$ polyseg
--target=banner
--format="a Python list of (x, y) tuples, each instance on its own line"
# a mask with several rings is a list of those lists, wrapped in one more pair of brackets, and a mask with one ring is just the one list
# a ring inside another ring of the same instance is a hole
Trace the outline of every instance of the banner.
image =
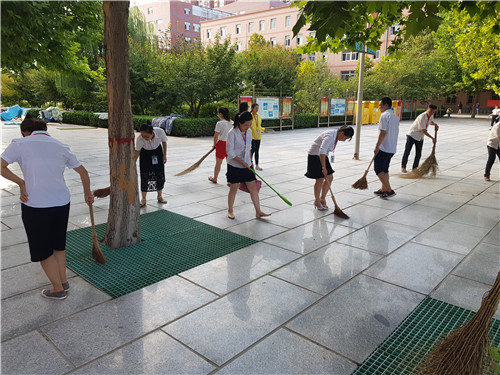
[(411, 112), (412, 102), (411, 100), (405, 100), (404, 103), (403, 111), (404, 113)]
[(251, 106), (253, 102), (253, 97), (251, 96), (240, 96), (240, 105), (243, 102), (247, 102), (249, 110), (251, 109)]
[(333, 116), (343, 116), (345, 113), (345, 99), (341, 99), (333, 98), (331, 100), (330, 111), (330, 115)]
[(265, 98), (257, 98), (256, 101), (259, 106), (259, 113), (262, 119), (279, 119), (279, 98), (273, 98), (267, 97)]
[(292, 97), (285, 97), (283, 98), (282, 107), (282, 118), (291, 118), (292, 110)]
[(329, 99), (327, 98), (321, 98), (320, 101), (320, 116), (328, 116)]
[(354, 115), (355, 101), (354, 99), (348, 99), (347, 108), (347, 115), (350, 116)]
[(402, 118), (402, 112), (403, 106), (403, 102), (402, 100), (398, 100), (397, 106), (396, 109), (396, 114), (401, 121)]

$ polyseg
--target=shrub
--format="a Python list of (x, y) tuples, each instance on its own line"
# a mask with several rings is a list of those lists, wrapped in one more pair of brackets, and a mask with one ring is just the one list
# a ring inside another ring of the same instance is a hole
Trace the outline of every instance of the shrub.
[(214, 117), (210, 118), (184, 118), (176, 119), (172, 128), (171, 136), (185, 136), (189, 137), (210, 136), (214, 134), (215, 125), (219, 119)]
[(40, 110), (38, 109), (29, 109), (27, 113), (25, 118), (37, 118), (39, 115)]
[(156, 116), (138, 115), (134, 115), (133, 118), (133, 125), (135, 130), (139, 132), (140, 128), (142, 125), (147, 123), (147, 121), (151, 121), (155, 118), (161, 116)]

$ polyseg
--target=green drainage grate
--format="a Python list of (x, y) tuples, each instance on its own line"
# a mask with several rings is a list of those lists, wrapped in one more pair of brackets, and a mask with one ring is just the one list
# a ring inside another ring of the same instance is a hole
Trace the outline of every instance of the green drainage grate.
[[(140, 216), (142, 242), (138, 244), (119, 249), (111, 249), (101, 244), (100, 246), (107, 260), (106, 265), (100, 265), (93, 261), (91, 256), (92, 242), (90, 227), (69, 231), (67, 237), (67, 267), (110, 296), (116, 298), (152, 284), (257, 242), (252, 239), (224, 230), (219, 229), (183, 216), (168, 211), (161, 210)], [(98, 238), (102, 238), (105, 234), (106, 224), (101, 224), (96, 226)]]
[[(413, 373), (416, 369), (420, 360), (428, 353), (437, 340), (450, 331), (466, 322), (473, 316), (474, 312), (443, 302), (427, 297), (414, 310), (396, 329), (361, 365), (352, 375), (408, 375)], [(500, 321), (494, 319), (489, 333), (492, 345), (496, 347), (500, 347)]]

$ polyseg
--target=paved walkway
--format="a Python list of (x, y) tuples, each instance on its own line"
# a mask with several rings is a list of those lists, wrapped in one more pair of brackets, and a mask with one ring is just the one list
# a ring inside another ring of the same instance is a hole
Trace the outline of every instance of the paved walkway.
[[(318, 212), (313, 209), (312, 181), (304, 177), (308, 146), (323, 129), (305, 129), (264, 135), (261, 151), (262, 176), (295, 205), (288, 207), (266, 186), (261, 191), (261, 205), (273, 215), (265, 220), (256, 220), (248, 194), (238, 192), (234, 222), (226, 218), (227, 186), (206, 181), (215, 163), (211, 157), (197, 170), (183, 177), (174, 177), (210, 149), (210, 137), (194, 139), (169, 137), (166, 193), (169, 204), (160, 207), (151, 193), (145, 213), (163, 208), (261, 241), (256, 244), (114, 300), (69, 271), (71, 290), (65, 301), (47, 301), (38, 294), (48, 283), (38, 264), (30, 263), (25, 233), (21, 222), (17, 188), (1, 179), (2, 273), (2, 374), (208, 374), (214, 372), (230, 374), (350, 374), (386, 338), (426, 295), (475, 311), (500, 268), (499, 225), (499, 166), (494, 165), (491, 183), (483, 181), (489, 123), (488, 119), (441, 118), (437, 154), (441, 170), (437, 177), (413, 181), (397, 177), (409, 121), (401, 122), (398, 150), (390, 170), (397, 195), (386, 201), (372, 195), (379, 185), (373, 172), (369, 173), (369, 191), (352, 190), (351, 184), (361, 177), (370, 160), (377, 133), (377, 126), (362, 127), (361, 160), (353, 162), (354, 142), (338, 145), (333, 188), (337, 201), (351, 219), (342, 221), (330, 212)], [(71, 146), (91, 175), (93, 189), (109, 184), (107, 131), (103, 129), (63, 130), (71, 126), (49, 125), (50, 134)], [(72, 194), (69, 230), (91, 225), (77, 173), (67, 171), (67, 182)], [(3, 126), (2, 148), (21, 135), (17, 126)], [(97, 223), (106, 222), (109, 199), (101, 199), (95, 205)], [(425, 141), (422, 161), (431, 150), (431, 142)], [(159, 230), (169, 223), (158, 223)]]

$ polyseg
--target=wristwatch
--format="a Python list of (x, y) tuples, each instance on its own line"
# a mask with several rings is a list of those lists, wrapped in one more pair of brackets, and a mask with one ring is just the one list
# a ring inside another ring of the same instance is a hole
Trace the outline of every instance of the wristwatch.
[(378, 149), (381, 147), (378, 145), (376, 145), (375, 148)]

